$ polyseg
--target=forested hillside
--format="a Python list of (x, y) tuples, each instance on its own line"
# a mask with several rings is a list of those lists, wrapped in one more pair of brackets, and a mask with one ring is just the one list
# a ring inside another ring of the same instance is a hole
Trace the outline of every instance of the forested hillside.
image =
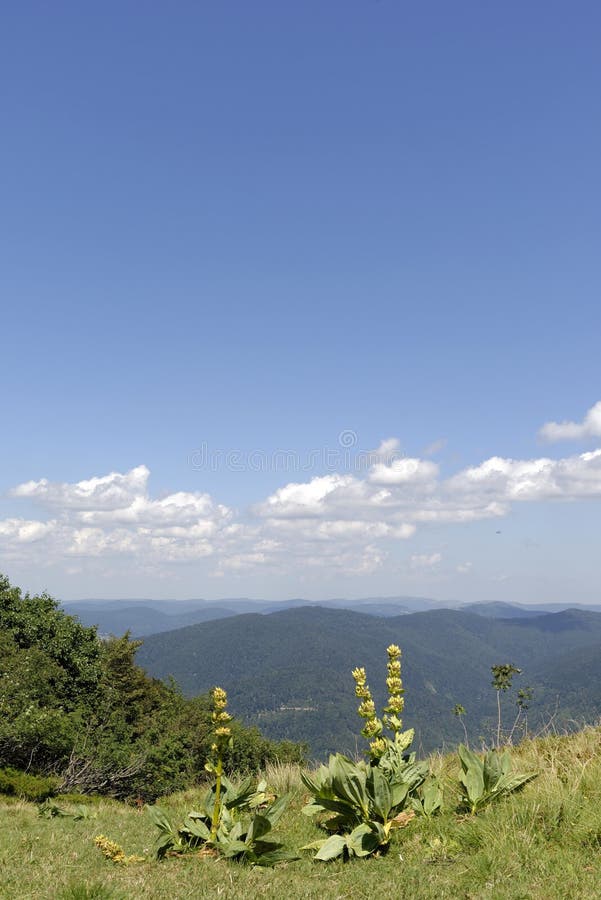
[[(0, 575), (0, 767), (56, 776), (55, 787), (66, 790), (98, 791), (119, 796), (153, 797), (194, 783), (202, 773), (210, 747), (210, 711), (206, 696), (185, 699), (176, 685), (147, 676), (134, 660), (140, 643), (126, 636), (100, 641), (94, 628), (87, 628), (59, 608), (57, 602), (47, 595), (33, 596), (23, 594)], [(225, 762), (230, 769), (252, 768), (274, 758), (300, 758), (300, 748), (290, 745), (276, 745), (263, 737), (258, 730), (234, 723), (235, 743)]]
[[(405, 720), (416, 728), (416, 741), (426, 750), (462, 739), (462, 724), (451, 712), (457, 703), (467, 710), (463, 720), (473, 739), (490, 734), (496, 715), (496, 695), (491, 686), (491, 666), (509, 661), (524, 672), (515, 678), (515, 691), (502, 696), (508, 722), (517, 715), (516, 690), (531, 685), (534, 693), (528, 714), (531, 727), (539, 727), (553, 717), (556, 727), (567, 727), (571, 720), (594, 721), (601, 712), (601, 691), (597, 691), (594, 673), (601, 643), (601, 613), (573, 610), (505, 621), (456, 610), (437, 610), (385, 619), (339, 610), (303, 608), (263, 616), (252, 614), (204, 624), (146, 638), (138, 659), (151, 674), (162, 678), (173, 675), (187, 695), (205, 691), (214, 683), (222, 684), (229, 692), (233, 712), (259, 725), (271, 737), (308, 740), (315, 755), (321, 756), (335, 749), (356, 750), (354, 717), (356, 706), (350, 672), (355, 665), (364, 665), (379, 703), (385, 695), (380, 663), (387, 644), (397, 643), (403, 648), (403, 675), (407, 692)], [(587, 674), (580, 668), (579, 659), (589, 660)]]

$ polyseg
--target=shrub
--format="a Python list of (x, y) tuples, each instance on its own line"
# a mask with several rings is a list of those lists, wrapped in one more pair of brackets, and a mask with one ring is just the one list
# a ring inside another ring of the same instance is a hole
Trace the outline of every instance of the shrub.
[[(304, 849), (318, 849), (315, 859), (325, 861), (344, 855), (368, 856), (388, 847), (393, 831), (406, 826), (416, 814), (431, 815), (440, 808), (442, 799), (439, 784), (431, 777), (425, 790), (418, 792), (430, 770), (426, 763), (416, 763), (415, 754), (406, 752), (413, 739), (414, 730), (402, 731), (401, 715), (404, 705), (399, 646), (392, 645), (387, 648), (387, 685), (389, 697), (381, 718), (377, 714), (363, 667), (352, 671), (356, 695), (361, 701), (357, 712), (365, 722), (361, 732), (369, 741), (369, 762), (355, 762), (340, 754), (331, 755), (328, 766), (322, 766), (314, 776), (300, 775), (314, 798), (303, 810), (306, 814), (334, 813), (324, 822), (324, 828), (332, 833), (330, 837), (307, 845)], [(385, 728), (392, 732), (392, 738), (385, 735)]]
[(33, 802), (41, 802), (55, 795), (60, 779), (53, 777), (46, 777), (34, 775), (11, 768), (0, 769), (0, 794), (16, 797)]

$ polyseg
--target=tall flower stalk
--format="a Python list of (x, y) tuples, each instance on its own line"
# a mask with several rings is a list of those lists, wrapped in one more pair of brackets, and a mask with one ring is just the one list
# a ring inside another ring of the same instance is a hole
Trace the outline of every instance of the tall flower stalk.
[(227, 696), (226, 691), (216, 686), (212, 692), (212, 702), (213, 742), (211, 748), (215, 756), (215, 764), (210, 763), (207, 768), (214, 773), (216, 778), (214, 804), (211, 822), (210, 841), (215, 842), (221, 817), (221, 802), (223, 767), (223, 758), (226, 750), (231, 744), (232, 738), (229, 723), (233, 717), (226, 711), (227, 703)]
[(401, 649), (393, 643), (387, 649), (388, 660), (387, 665), (387, 676), (388, 702), (383, 711), (383, 718), (378, 717), (370, 689), (366, 681), (366, 672), (364, 668), (356, 668), (351, 672), (355, 683), (355, 694), (361, 701), (358, 710), (358, 715), (366, 721), (360, 733), (369, 740), (369, 754), (373, 762), (377, 762), (387, 750), (390, 739), (383, 734), (384, 728), (392, 732), (396, 743), (401, 737), (405, 738), (409, 733), (401, 735), (403, 723), (401, 717), (404, 707), (404, 691), (401, 678)]
[(370, 689), (366, 681), (366, 671), (363, 667), (352, 670), (352, 675), (355, 682), (355, 694), (361, 701), (358, 710), (359, 716), (365, 720), (365, 724), (361, 731), (362, 735), (370, 741), (370, 756), (374, 759), (379, 759), (386, 746), (385, 740), (381, 737), (383, 729), (383, 722), (377, 715)]

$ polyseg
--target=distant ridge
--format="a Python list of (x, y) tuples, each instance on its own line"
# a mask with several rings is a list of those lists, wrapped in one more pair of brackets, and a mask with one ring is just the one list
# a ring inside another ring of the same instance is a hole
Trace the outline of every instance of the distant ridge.
[[(410, 596), (387, 597), (368, 597), (355, 600), (336, 598), (320, 601), (311, 601), (299, 598), (278, 601), (244, 598), (226, 598), (216, 601), (201, 599), (170, 600), (134, 599), (115, 600), (89, 599), (64, 603), (63, 607), (69, 614), (77, 615), (85, 625), (97, 625), (101, 634), (122, 634), (128, 629), (134, 637), (142, 637), (212, 620), (248, 613), (268, 614), (303, 607), (345, 610), (382, 618), (388, 618), (430, 610), (457, 609), (484, 617), (499, 619), (529, 618), (570, 608), (570, 603), (526, 605), (500, 601), (463, 604), (458, 602), (448, 603), (427, 598)], [(600, 613), (601, 605), (574, 607)]]
[[(218, 683), (229, 691), (232, 711), (257, 725), (270, 737), (307, 740), (318, 758), (338, 748), (354, 754), (356, 747), (356, 701), (350, 672), (356, 665), (363, 665), (378, 704), (384, 700), (386, 646), (397, 642), (403, 650), (403, 677), (406, 690), (405, 724), (416, 728), (418, 743), (426, 750), (461, 741), (463, 730), (451, 711), (458, 702), (467, 708), (465, 721), (474, 741), (490, 732), (494, 719), (496, 696), (492, 688), (490, 666), (507, 661), (523, 669), (524, 675), (515, 679), (515, 688), (532, 686), (535, 694), (528, 717), (535, 727), (555, 716), (555, 725), (568, 728), (572, 721), (595, 721), (601, 713), (601, 683), (590, 686), (591, 673), (601, 672), (601, 613), (573, 609), (523, 618), (499, 619), (463, 610), (437, 609), (384, 618), (348, 610), (307, 606), (267, 614), (249, 613), (147, 637), (137, 656), (141, 665), (158, 678), (173, 675), (187, 694), (203, 693)], [(507, 718), (516, 715), (515, 697), (503, 697)], [(579, 676), (578, 659), (587, 658), (586, 681)], [(562, 666), (570, 680), (561, 680)]]
[(101, 634), (122, 634), (128, 629), (134, 637), (142, 637), (212, 620), (247, 613), (267, 614), (302, 607), (344, 609), (380, 617), (391, 617), (442, 606), (439, 602), (425, 598), (408, 596), (372, 598), (350, 601), (339, 598), (322, 601), (310, 601), (298, 598), (281, 601), (270, 601), (245, 598), (226, 598), (217, 602), (200, 599), (176, 600), (152, 600), (148, 599), (116, 600), (89, 599), (64, 603), (63, 607), (69, 614), (78, 616), (85, 626), (97, 625)]

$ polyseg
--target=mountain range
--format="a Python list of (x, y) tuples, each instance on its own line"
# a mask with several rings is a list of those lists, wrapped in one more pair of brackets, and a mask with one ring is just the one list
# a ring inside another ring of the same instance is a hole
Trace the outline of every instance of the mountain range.
[[(281, 601), (241, 598), (226, 598), (215, 602), (202, 599), (178, 600), (159, 600), (145, 599), (113, 600), (91, 599), (63, 603), (64, 611), (76, 616), (86, 625), (96, 625), (101, 635), (130, 633), (133, 638), (177, 629), (190, 625), (247, 613), (258, 613), (265, 615), (276, 612), (304, 607), (346, 610), (384, 618), (443, 608), (460, 609), (493, 618), (510, 618), (533, 617), (546, 612), (558, 612), (570, 605), (554, 604), (523, 605), (504, 602), (458, 603), (445, 603), (427, 598), (408, 596), (391, 597), (369, 597), (356, 600), (337, 598), (321, 601), (309, 601), (299, 598)], [(578, 607), (590, 611), (601, 612), (601, 605)]]
[[(598, 611), (571, 609), (555, 612), (518, 611), (513, 617), (499, 618), (499, 606), (486, 604), (480, 609), (436, 609), (385, 616), (315, 605), (233, 615), (146, 637), (137, 660), (151, 674), (161, 678), (173, 676), (187, 695), (205, 692), (217, 683), (228, 690), (232, 712), (257, 725), (270, 737), (306, 741), (314, 757), (321, 757), (336, 749), (357, 752), (359, 727), (351, 671), (356, 666), (365, 666), (377, 705), (384, 703), (386, 647), (395, 642), (403, 649), (403, 680), (406, 691), (405, 726), (416, 727), (416, 745), (425, 751), (459, 742), (463, 736), (462, 725), (451, 712), (457, 703), (466, 708), (464, 721), (472, 740), (490, 739), (496, 716), (496, 694), (491, 685), (491, 666), (511, 662), (524, 672), (515, 678), (515, 689), (531, 686), (535, 694), (528, 714), (531, 729), (549, 725), (562, 729), (573, 723), (595, 720), (601, 713), (601, 615)], [(506, 724), (510, 724), (517, 712), (515, 691), (502, 696)]]

